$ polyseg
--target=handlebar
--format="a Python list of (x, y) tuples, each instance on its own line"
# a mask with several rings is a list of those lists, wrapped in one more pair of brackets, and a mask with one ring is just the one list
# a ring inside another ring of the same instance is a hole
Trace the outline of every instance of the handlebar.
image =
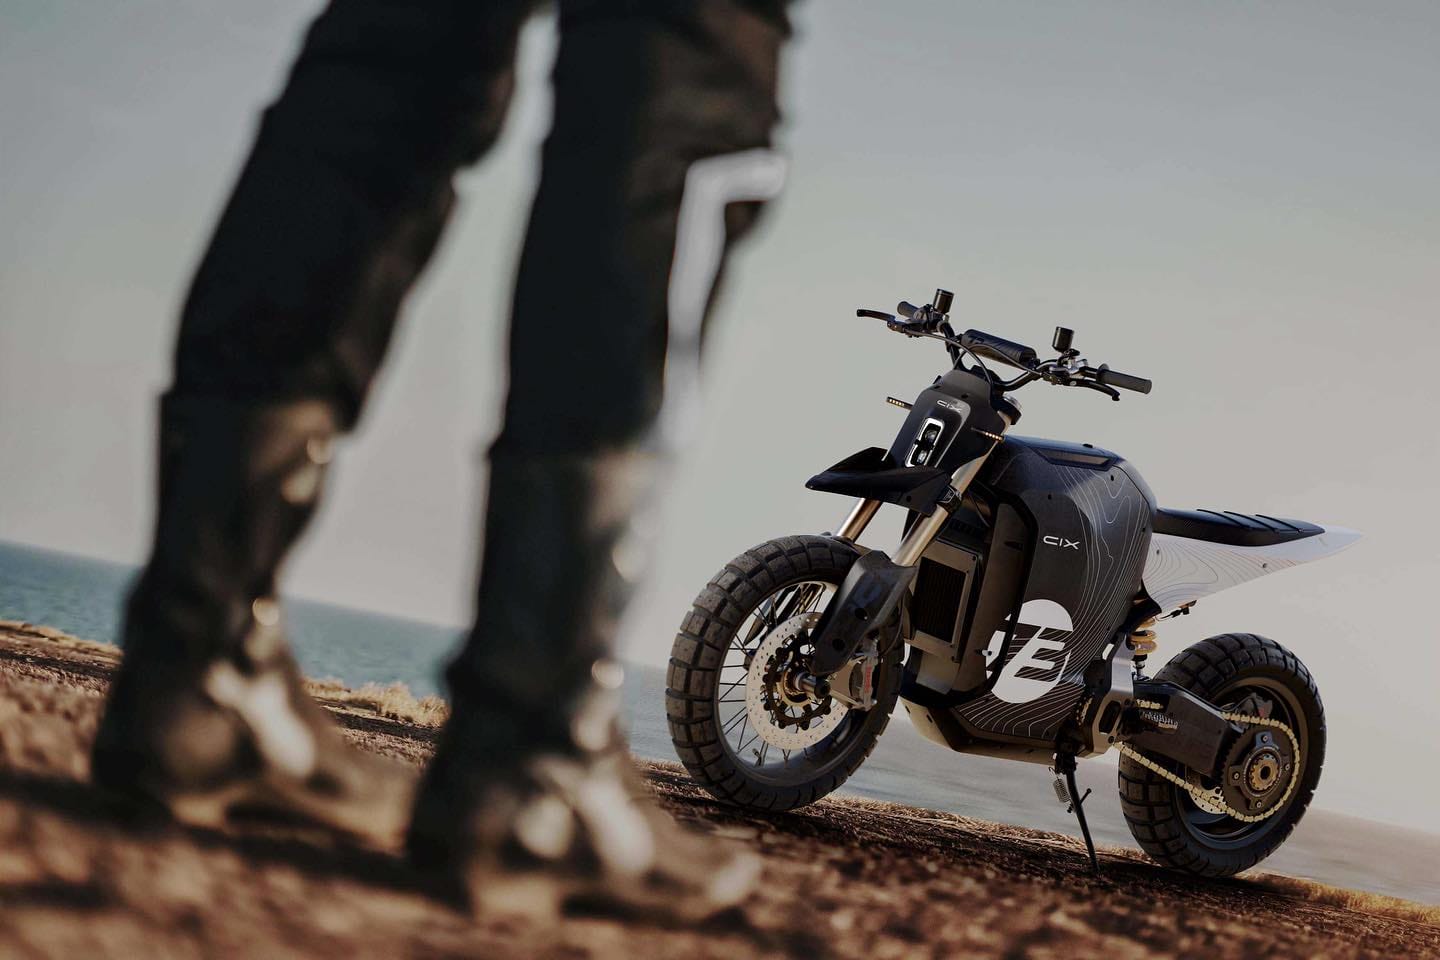
[(1038, 356), (1034, 348), (977, 330), (972, 329), (966, 331), (960, 338), (962, 344), (968, 349), (988, 358), (1025, 370), (1030, 370), (1038, 362)]
[(1051, 380), (1087, 382), (1146, 394), (1150, 394), (1153, 384), (1150, 380), (1113, 370), (1104, 364), (1096, 368), (1086, 366), (1076, 369), (1072, 366), (1059, 372), (1044, 369), (1049, 365), (1039, 364), (1036, 350), (1025, 345), (972, 329), (961, 335), (961, 343), (967, 348), (985, 357), (999, 361)]
[[(967, 351), (982, 363), (977, 369), (999, 390), (1008, 391), (1038, 380), (1054, 384), (1087, 388), (1103, 393), (1116, 400), (1120, 399), (1116, 388), (1149, 395), (1153, 386), (1151, 380), (1110, 369), (1105, 363), (1097, 367), (1086, 366), (1071, 345), (1073, 331), (1057, 327), (1053, 345), (1060, 355), (1054, 359), (1041, 361), (1035, 348), (972, 328), (957, 337), (947, 321), (952, 294), (937, 289), (935, 303), (920, 308), (904, 300), (897, 305), (897, 314), (858, 308), (857, 316), (881, 319), (890, 329), (912, 337), (928, 337), (945, 343), (957, 367), (961, 367), (961, 351)], [(1023, 373), (1010, 380), (1003, 380), (984, 367), (984, 358), (1020, 369)]]

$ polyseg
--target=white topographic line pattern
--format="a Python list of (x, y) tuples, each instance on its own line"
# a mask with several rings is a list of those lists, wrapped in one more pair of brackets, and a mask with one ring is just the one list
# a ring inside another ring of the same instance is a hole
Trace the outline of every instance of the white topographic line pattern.
[(1268, 574), (1332, 555), (1354, 543), (1362, 534), (1342, 527), (1324, 526), (1322, 534), (1267, 546), (1234, 546), (1163, 534), (1153, 535), (1143, 577), (1144, 588), (1163, 611), (1169, 612), (1187, 603)]
[[(1150, 506), (1123, 468), (1112, 471), (1056, 466), (1083, 521), (1080, 529), (1084, 557), (1079, 595), (1072, 600), (1073, 631), (1065, 642), (1066, 655), (1060, 680), (1051, 690), (1023, 703), (1012, 703), (990, 692), (956, 709), (958, 713), (981, 730), (1052, 741), (1065, 719), (1071, 715), (1084, 690), (1083, 672), (1088, 663), (1104, 650), (1125, 615), (1145, 561), (1143, 552), (1150, 537)], [(1019, 653), (1007, 652), (1007, 663)]]

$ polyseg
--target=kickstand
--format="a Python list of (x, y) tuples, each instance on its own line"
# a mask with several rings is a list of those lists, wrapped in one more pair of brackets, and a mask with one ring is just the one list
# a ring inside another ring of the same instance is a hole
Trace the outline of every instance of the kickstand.
[(1070, 802), (1067, 812), (1074, 813), (1079, 824), (1091, 864), (1093, 874), (1098, 877), (1100, 872), (1097, 854), (1083, 809), (1083, 803), (1092, 791), (1087, 789), (1083, 795), (1079, 794), (1075, 776), (1076, 762), (1073, 754), (1057, 753), (1055, 770), (1064, 776)]

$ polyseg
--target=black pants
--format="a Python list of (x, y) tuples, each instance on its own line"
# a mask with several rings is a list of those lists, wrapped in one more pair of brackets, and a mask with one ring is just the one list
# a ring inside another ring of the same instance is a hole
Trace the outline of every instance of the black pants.
[[(565, 465), (633, 447), (651, 430), (661, 405), (666, 365), (669, 282), (687, 176), (697, 162), (767, 147), (778, 115), (775, 97), (777, 57), (788, 31), (781, 0), (580, 0), (560, 3), (554, 117), (515, 288), (510, 340), (510, 384), (503, 430), (493, 449), (486, 573), (539, 548), (562, 555), (587, 509), (546, 511), (542, 495), (586, 497)], [(500, 130), (512, 89), (517, 34), (532, 9), (528, 0), (336, 0), (312, 25), (282, 96), (265, 113), (255, 145), (195, 278), (182, 318), (172, 394), (256, 404), (315, 398), (332, 405), (343, 425), (353, 425), (385, 353), (401, 302), (430, 257), (455, 204), (453, 176), (485, 153)], [(486, 636), (488, 592), (482, 583), (480, 619), (462, 673), (491, 675), (500, 661), (486, 645), (532, 642), (535, 665), (584, 660), (606, 644), (571, 622), (537, 622), (531, 638)], [(725, 246), (745, 231), (760, 204), (746, 201), (724, 207)], [(514, 610), (488, 617), (491, 626), (516, 622)], [(542, 608), (554, 599), (538, 594), (523, 602)]]

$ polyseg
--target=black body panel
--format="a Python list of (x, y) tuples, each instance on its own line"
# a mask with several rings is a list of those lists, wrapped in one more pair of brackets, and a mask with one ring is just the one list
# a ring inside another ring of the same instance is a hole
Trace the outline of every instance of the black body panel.
[(1089, 443), (1073, 443), (1064, 441), (1048, 440), (1038, 441), (1031, 438), (1017, 438), (1022, 442), (1029, 444), (1032, 450), (1051, 463), (1064, 466), (1084, 466), (1098, 469), (1109, 468), (1121, 459), (1117, 454)]
[[(984, 741), (1012, 744), (1020, 753), (1053, 743), (1083, 698), (1085, 669), (1111, 645), (1139, 593), (1156, 510), (1153, 496), (1139, 475), (1119, 455), (1093, 447), (1010, 435), (996, 448), (970, 490), (991, 525), (984, 543), (977, 543), (975, 527), (961, 510), (936, 542), (960, 545), (983, 554), (979, 585), (957, 631), (955, 664), (946, 665), (930, 652), (913, 661), (901, 693), (955, 749), (973, 750)], [(931, 607), (929, 598), (915, 598), (911, 605)]]
[(944, 374), (918, 396), (889, 451), (868, 447), (809, 479), (806, 485), (809, 489), (897, 504), (927, 517), (948, 492), (951, 474), (962, 464), (985, 453), (994, 442), (991, 436), (1002, 434), (1008, 425), (991, 406), (989, 384), (973, 374), (957, 369)]
[(1302, 521), (1273, 518), (1263, 515), (1249, 515), (1228, 511), (1196, 510), (1196, 511), (1161, 508), (1157, 512), (1154, 525), (1156, 533), (1235, 546), (1267, 546), (1305, 538), (1323, 533), (1322, 527)]
[[(985, 453), (993, 442), (980, 431), (996, 435), (1002, 434), (1007, 428), (1006, 422), (991, 405), (989, 385), (982, 379), (963, 370), (954, 369), (939, 378), (916, 399), (889, 452), (890, 461), (898, 465), (920, 465), (940, 468), (948, 475), (963, 463)], [(912, 455), (930, 420), (940, 423), (942, 430), (922, 463), (912, 462)]]
[[(997, 631), (1003, 631), (1005, 622), (1017, 608), (1017, 598), (1023, 590), (1034, 547), (1030, 523), (1020, 510), (1008, 503), (996, 503), (991, 511), (992, 533), (988, 547), (978, 547), (984, 556), (978, 595), (970, 617), (956, 627), (957, 661), (961, 664), (954, 683), (954, 690), (962, 695), (981, 692), (987, 685), (991, 674), (985, 653)], [(940, 541), (964, 541), (964, 532), (959, 523), (952, 522), (941, 534)]]
[[(919, 395), (888, 454), (874, 448), (860, 452), (812, 479), (807, 486), (910, 506), (912, 522), (920, 514), (932, 514), (939, 506), (951, 510), (956, 504), (949, 478), (957, 466), (987, 454), (1007, 425), (992, 407), (989, 382), (957, 368), (940, 377)], [(868, 633), (873, 632), (903, 600), (918, 569), (914, 566), (898, 566), (882, 553), (872, 551), (860, 557), (827, 606), (813, 634), (815, 649), (812, 670), (823, 677), (845, 664)]]

